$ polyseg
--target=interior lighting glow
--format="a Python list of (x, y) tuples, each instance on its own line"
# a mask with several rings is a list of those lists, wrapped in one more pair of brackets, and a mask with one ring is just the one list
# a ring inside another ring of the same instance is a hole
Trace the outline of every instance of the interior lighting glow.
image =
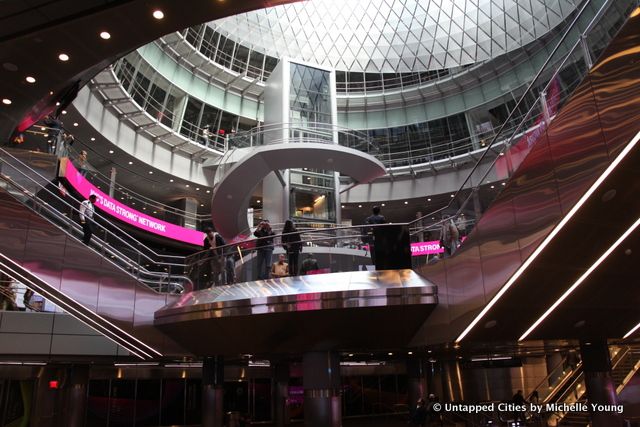
[(66, 53), (62, 53), (58, 55), (59, 60), (65, 62), (69, 60), (70, 58)]
[(2, 101), (3, 104), (7, 105), (11, 105), (12, 103), (12, 101), (11, 100), (7, 98), (3, 98)]
[(408, 205), (408, 201), (405, 201), (404, 204), (407, 205)]
[(65, 111), (64, 109), (62, 112), (63, 115), (66, 115), (67, 113), (66, 109)]
[(624, 335), (623, 339), (625, 339), (627, 338), (636, 332), (640, 327), (640, 323), (639, 323), (628, 332)]
[(172, 179), (171, 179), (168, 181), (172, 183), (175, 181)]
[(109, 150), (109, 154), (113, 154), (114, 152), (114, 150)]
[(160, 20), (164, 18), (164, 14), (162, 10), (155, 10), (153, 13), (153, 17), (158, 20)]
[(91, 141), (95, 141), (95, 137), (91, 137)]
[(75, 127), (79, 126), (80, 125), (76, 122), (74, 122), (73, 125)]
[(522, 264), (511, 277), (467, 327), (457, 338), (455, 342), (460, 342), (476, 325), (508, 290), (555, 237), (565, 226), (611, 173), (636, 145), (640, 139), (640, 132), (638, 132), (601, 175), (584, 194), (567, 214), (547, 236), (539, 246), (534, 251)]
[(111, 37), (110, 33), (106, 31), (102, 31), (100, 34), (100, 37), (105, 40), (107, 40), (111, 38)]
[(134, 163), (131, 161), (129, 161), (128, 164), (131, 165)]
[(149, 174), (153, 174), (153, 171), (149, 171)]
[(607, 249), (576, 281), (570, 288), (566, 290), (564, 294), (553, 304), (548, 308), (542, 316), (532, 324), (530, 328), (519, 338), (519, 342), (523, 340), (553, 312), (562, 302), (590, 276), (592, 272), (596, 270), (601, 263), (605, 261), (610, 254), (640, 225), (640, 218), (638, 218), (631, 227), (626, 230), (616, 241), (616, 242)]
[(36, 82), (36, 79), (35, 78), (31, 76), (27, 76), (25, 79), (27, 82), (32, 84)]

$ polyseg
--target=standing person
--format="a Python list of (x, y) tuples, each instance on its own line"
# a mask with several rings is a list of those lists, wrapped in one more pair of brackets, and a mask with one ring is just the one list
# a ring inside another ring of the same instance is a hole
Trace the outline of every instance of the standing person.
[(445, 251), (445, 256), (450, 256), (454, 254), (457, 249), (459, 240), (459, 233), (458, 229), (454, 223), (452, 217), (451, 219), (448, 215), (444, 215), (440, 234), (440, 246), (444, 247)]
[(289, 274), (289, 265), (285, 261), (285, 254), (280, 254), (277, 262), (273, 263), (271, 267), (271, 274), (272, 278), (278, 278), (287, 277)]
[(284, 225), (281, 238), (282, 244), (287, 253), (289, 269), (289, 273), (292, 277), (298, 275), (299, 265), (299, 255), (302, 250), (301, 236), (291, 220), (287, 220)]
[(98, 197), (94, 194), (91, 194), (88, 199), (81, 202), (79, 211), (80, 221), (84, 232), (83, 241), (84, 245), (89, 245), (92, 235), (94, 231), (94, 225), (93, 218), (95, 210), (94, 205)]
[(81, 175), (86, 178), (88, 171), (87, 167), (88, 165), (88, 154), (86, 150), (81, 150), (79, 155), (76, 161), (77, 168), (80, 174)]
[(259, 223), (258, 228), (254, 231), (254, 235), (258, 240), (256, 241), (257, 257), (257, 275), (258, 280), (264, 280), (269, 278), (269, 271), (271, 264), (271, 260), (273, 249), (273, 238), (274, 234), (268, 221), (264, 220)]
[(424, 399), (420, 398), (417, 403), (417, 405), (412, 414), (411, 419), (411, 424), (417, 426), (424, 426), (427, 419), (427, 411)]
[[(375, 205), (372, 209), (372, 214), (365, 219), (366, 224), (384, 224), (387, 222), (385, 217), (380, 214), (380, 207)], [(375, 257), (375, 242), (374, 231), (372, 227), (366, 230), (366, 234), (365, 243), (368, 243), (369, 249), (371, 256), (372, 263), (375, 265), (376, 262)]]
[(208, 263), (208, 268), (204, 269), (210, 273), (212, 286), (217, 286), (221, 284), (220, 278), (222, 271), (223, 264), (222, 263), (222, 251), (221, 247), (225, 245), (226, 243), (220, 234), (215, 232), (211, 227), (205, 229), (204, 249), (209, 251), (208, 254), (209, 258)]

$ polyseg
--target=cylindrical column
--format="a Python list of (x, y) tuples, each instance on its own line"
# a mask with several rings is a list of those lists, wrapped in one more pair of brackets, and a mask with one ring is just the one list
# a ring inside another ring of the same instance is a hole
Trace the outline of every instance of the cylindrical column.
[(89, 375), (90, 367), (85, 365), (75, 365), (67, 368), (63, 388), (63, 406), (59, 418), (63, 422), (58, 424), (67, 427), (83, 427), (85, 420)]
[(423, 360), (416, 358), (411, 358), (406, 361), (406, 365), (408, 382), (408, 402), (410, 415), (412, 415), (417, 405), (418, 399), (425, 398), (426, 388), (426, 381)]
[(273, 373), (273, 412), (274, 410), (273, 417), (276, 427), (282, 427), (290, 425), (290, 418), (288, 401), (289, 393), (288, 389), (289, 383), (289, 364), (285, 362), (278, 362), (274, 364)]
[(305, 427), (341, 427), (341, 404), (340, 381), (340, 367), (338, 354), (330, 352), (311, 352), (303, 355), (304, 412)]
[(224, 409), (223, 405), (224, 383), (224, 360), (222, 356), (215, 356), (211, 357), (205, 357), (203, 361), (202, 384), (202, 427), (223, 427), (224, 423)]
[[(619, 414), (613, 408), (618, 404), (616, 389), (611, 374), (611, 363), (609, 349), (606, 340), (581, 341), (580, 345), (587, 396), (591, 413), (592, 427), (611, 427), (622, 426), (622, 420)], [(592, 405), (603, 405), (597, 410), (592, 410)]]
[(35, 387), (35, 396), (31, 412), (31, 420), (34, 425), (45, 427), (55, 427), (56, 423), (56, 409), (60, 401), (62, 379), (63, 375), (60, 366), (54, 366), (48, 365), (42, 367), (39, 371)]

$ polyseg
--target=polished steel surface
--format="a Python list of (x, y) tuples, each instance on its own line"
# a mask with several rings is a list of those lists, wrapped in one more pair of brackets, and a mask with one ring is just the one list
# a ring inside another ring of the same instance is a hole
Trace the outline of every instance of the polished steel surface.
[(407, 345), (412, 336), (437, 304), (437, 288), (411, 270), (389, 270), (373, 272), (354, 272), (304, 276), (254, 282), (199, 291), (184, 295), (174, 304), (156, 313), (156, 325), (192, 352), (199, 355), (250, 353), (282, 353), (355, 348), (393, 348)]
[[(419, 272), (440, 287), (441, 306), (427, 321), (413, 340), (414, 345), (431, 342), (430, 331), (435, 327), (447, 329), (448, 335), (444, 340), (454, 340), (574, 206), (640, 129), (640, 52), (637, 48), (640, 43), (640, 14), (635, 12), (554, 119), (497, 198), (483, 215), (457, 255), (444, 260), (445, 276), (440, 265), (421, 267)], [(637, 145), (552, 240), (470, 332), (464, 342), (484, 342), (515, 340), (584, 273), (601, 254), (637, 219), (640, 208), (640, 150)], [(636, 289), (639, 239), (636, 232), (616, 251), (532, 333), (529, 339), (621, 337), (638, 322), (639, 295)], [(480, 265), (477, 274), (482, 276), (463, 279), (461, 258)], [(435, 315), (446, 305), (450, 320)], [(468, 288), (469, 280), (477, 284)]]
[(156, 324), (171, 322), (177, 319), (183, 320), (271, 313), (343, 308), (369, 307), (394, 304), (413, 304), (422, 302), (437, 303), (437, 289), (429, 282), (411, 270), (385, 270), (335, 273), (281, 278), (242, 283), (234, 285), (216, 287), (183, 295), (172, 305), (156, 312)]

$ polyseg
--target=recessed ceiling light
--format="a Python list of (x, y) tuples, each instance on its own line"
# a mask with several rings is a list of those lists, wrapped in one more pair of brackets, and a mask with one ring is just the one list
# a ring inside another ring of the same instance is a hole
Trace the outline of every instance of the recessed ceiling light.
[(345, 206), (343, 205), (341, 205), (341, 208), (345, 208)]
[(210, 192), (210, 190), (207, 190), (206, 193), (209, 194)]
[(391, 352), (389, 352), (388, 355), (391, 356), (394, 354)]
[(413, 353), (414, 352), (410, 351), (406, 354), (411, 355), (413, 355)]
[(490, 188), (493, 189), (496, 187), (493, 185), (491, 185)]
[(453, 194), (451, 194), (450, 197), (452, 198), (456, 195)]
[(199, 205), (202, 207), (204, 207), (204, 204)]
[(382, 203), (381, 206), (384, 207), (386, 206), (385, 203)]
[(201, 189), (198, 187), (197, 186), (196, 191), (199, 191)]
[(56, 106), (60, 106), (60, 102), (56, 102)]
[(149, 171), (149, 174), (153, 174), (153, 171)]
[(260, 201), (258, 198), (257, 203), (261, 203), (261, 199)]
[(67, 61), (71, 58), (65, 53), (62, 53), (57, 57), (62, 61)]
[(153, 13), (153, 17), (156, 19), (160, 20), (164, 18), (164, 14), (162, 10), (155, 10)]
[(175, 181), (172, 179), (168, 180), (172, 183)]
[(408, 203), (408, 201), (405, 201), (404, 204), (407, 205)]
[(186, 187), (188, 188), (191, 186), (188, 184), (186, 184)]
[(7, 98), (3, 98), (2, 101), (3, 104), (8, 105), (12, 104), (12, 101), (11, 100)]
[(95, 141), (95, 137), (91, 137), (91, 141)]
[(109, 150), (109, 154), (113, 154), (114, 152), (114, 150)]
[(106, 31), (102, 31), (100, 34), (100, 37), (105, 40), (107, 40), (111, 38), (111, 37), (110, 33)]
[(359, 208), (362, 208), (362, 205), (358, 205)]
[(134, 163), (131, 161), (129, 161), (128, 164), (131, 165)]
[(79, 124), (76, 122), (74, 122), (73, 125), (75, 127), (77, 127)]
[(67, 113), (66, 109), (65, 111), (64, 109), (62, 112), (63, 115), (66, 115)]
[(27, 76), (25, 79), (27, 82), (32, 84), (36, 82), (36, 79), (35, 78), (31, 76)]

